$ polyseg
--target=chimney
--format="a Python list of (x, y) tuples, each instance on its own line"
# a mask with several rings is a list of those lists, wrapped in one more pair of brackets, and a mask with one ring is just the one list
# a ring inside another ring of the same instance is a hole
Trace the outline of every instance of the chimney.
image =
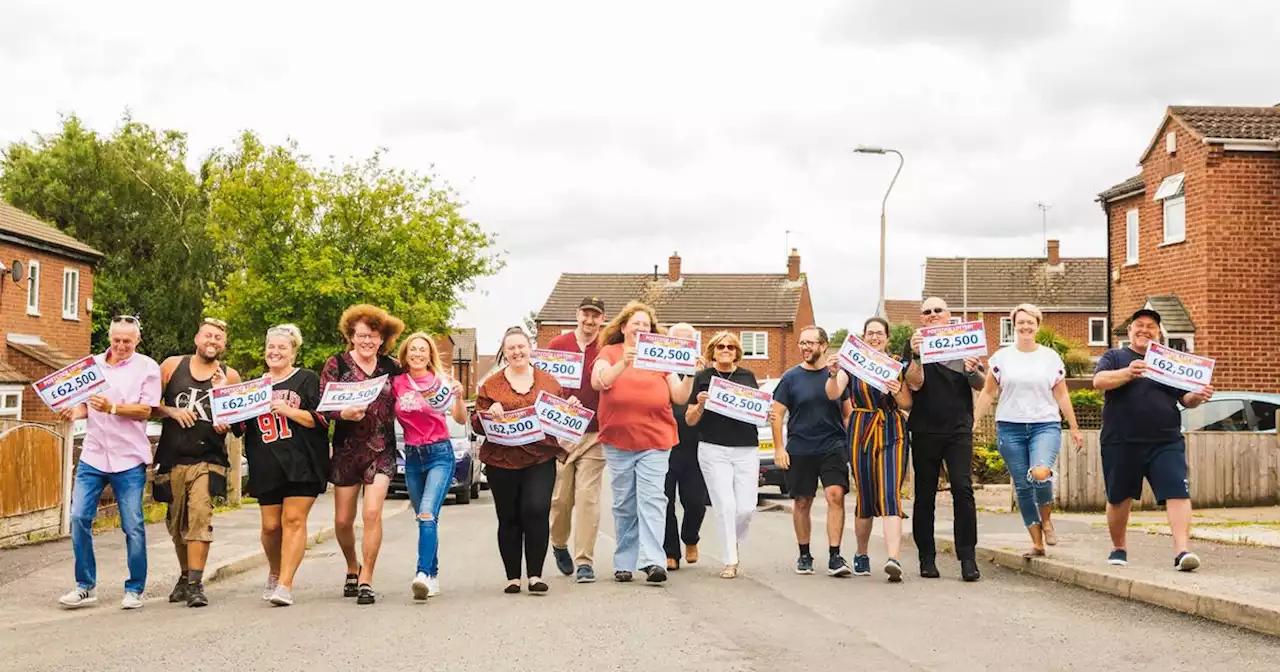
[(800, 257), (796, 248), (792, 248), (788, 257), (788, 279), (791, 281), (798, 281), (800, 277)]
[(669, 257), (668, 280), (674, 282), (679, 281), (681, 277), (681, 259), (677, 252), (675, 252)]
[(1059, 244), (1058, 240), (1051, 239), (1047, 241), (1047, 248), (1048, 264), (1051, 266), (1058, 266), (1060, 263)]

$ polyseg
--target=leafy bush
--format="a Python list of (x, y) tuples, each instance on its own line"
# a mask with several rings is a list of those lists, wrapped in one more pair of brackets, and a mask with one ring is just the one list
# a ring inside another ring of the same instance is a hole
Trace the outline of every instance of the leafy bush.
[(985, 444), (975, 445), (974, 449), (973, 468), (974, 475), (978, 482), (986, 484), (1004, 484), (1010, 482), (1008, 470), (994, 442), (990, 442)]
[(1069, 397), (1071, 402), (1074, 407), (1099, 407), (1103, 405), (1103, 393), (1095, 389), (1081, 389), (1070, 392)]
[(1072, 378), (1085, 377), (1089, 376), (1093, 364), (1089, 352), (1082, 347), (1072, 347), (1063, 358), (1067, 376)]
[(1046, 326), (1041, 326), (1035, 337), (1035, 341), (1039, 344), (1051, 348), (1057, 352), (1059, 356), (1065, 358), (1071, 349), (1071, 343), (1066, 339), (1057, 333), (1052, 327)]
[(910, 324), (904, 323), (899, 323), (891, 327), (890, 334), (890, 340), (888, 352), (892, 355), (900, 355), (904, 350), (911, 337), (915, 330)]

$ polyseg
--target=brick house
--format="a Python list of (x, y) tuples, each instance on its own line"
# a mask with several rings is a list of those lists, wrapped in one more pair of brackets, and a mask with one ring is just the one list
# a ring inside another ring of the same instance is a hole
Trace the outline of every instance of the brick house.
[(885, 299), (885, 318), (892, 325), (907, 324), (913, 327), (919, 327), (921, 322), (920, 308), (922, 303), (922, 299)]
[[(93, 270), (103, 257), (102, 253), (5, 202), (0, 201), (0, 260), (5, 270), (0, 280), (0, 370), (0, 417), (32, 421), (55, 422), (56, 418), (30, 388), (30, 383), (90, 353)], [(13, 271), (22, 268), (21, 279), (15, 282)]]
[(436, 337), (436, 344), (439, 351), (442, 364), (450, 371), (452, 376), (462, 384), (469, 396), (474, 395), (478, 381), (476, 363), (476, 328), (462, 328), (454, 331), (447, 335)]
[[(1100, 356), (1108, 346), (1106, 259), (1101, 257), (1064, 258), (1060, 256), (1059, 241), (1049, 240), (1047, 257), (995, 258), (927, 258), (923, 295), (940, 297), (947, 302), (954, 322), (983, 319), (990, 352), (1013, 342), (1014, 332), (1009, 312), (1020, 303), (1033, 303), (1044, 313), (1043, 325), (1052, 328), (1061, 336), (1086, 348), (1092, 359)], [(918, 307), (912, 324), (919, 326)]]
[(612, 316), (631, 300), (639, 300), (653, 307), (662, 325), (688, 321), (700, 331), (704, 340), (724, 329), (736, 333), (743, 342), (745, 356), (742, 365), (754, 372), (759, 379), (780, 377), (783, 372), (800, 363), (798, 330), (815, 322), (807, 277), (800, 271), (800, 255), (792, 248), (784, 273), (717, 274), (683, 273), (680, 255), (674, 254), (669, 258), (667, 273), (660, 276), (656, 264), (653, 273), (611, 274), (562, 274), (536, 318), (538, 344), (544, 345), (556, 336), (576, 327), (576, 310), (583, 297), (599, 296)]
[(1219, 389), (1266, 392), (1280, 391), (1280, 316), (1274, 309), (1280, 289), (1280, 107), (1227, 107), (1170, 106), (1139, 159), (1141, 173), (1100, 193), (1098, 199), (1108, 219), (1109, 310), (1115, 324), (1111, 339), (1118, 345), (1125, 343), (1128, 316), (1137, 309), (1149, 305), (1162, 314), (1164, 335), (1170, 346), (1216, 359), (1214, 382)]

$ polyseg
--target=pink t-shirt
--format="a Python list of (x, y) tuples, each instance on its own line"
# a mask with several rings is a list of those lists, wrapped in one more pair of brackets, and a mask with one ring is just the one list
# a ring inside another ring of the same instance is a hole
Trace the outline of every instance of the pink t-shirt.
[(423, 377), (412, 379), (417, 389), (411, 384), (409, 374), (405, 373), (395, 377), (392, 382), (393, 392), (395, 396), (395, 414), (404, 431), (405, 445), (420, 446), (448, 439), (449, 433), (445, 414), (432, 410), (428, 404), (422, 391), (427, 389), (435, 382), (436, 376), (430, 373)]
[[(147, 420), (135, 420), (96, 411), (88, 407), (86, 430), (80, 460), (96, 469), (109, 473), (118, 473), (152, 462), (152, 449), (146, 430)], [(136, 352), (124, 361), (109, 364), (104, 353), (95, 357), (103, 370), (107, 383), (98, 393), (116, 404), (142, 404), (156, 408), (161, 402), (161, 374), (159, 365), (151, 358)]]

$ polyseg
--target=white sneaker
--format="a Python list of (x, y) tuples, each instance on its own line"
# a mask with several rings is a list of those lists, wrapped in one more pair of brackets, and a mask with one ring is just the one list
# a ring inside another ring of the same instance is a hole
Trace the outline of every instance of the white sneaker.
[(96, 591), (92, 588), (82, 588), (78, 587), (59, 598), (59, 602), (64, 606), (70, 608), (81, 608), (97, 603)]
[(125, 610), (129, 610), (141, 608), (144, 605), (140, 594), (132, 591), (127, 591), (122, 599), (121, 608)]
[(424, 572), (418, 572), (415, 577), (412, 583), (412, 591), (415, 600), (426, 600), (429, 595), (429, 589), (428, 578)]
[(270, 601), (275, 593), (278, 585), (278, 577), (273, 575), (269, 575), (262, 594), (262, 599), (265, 601)]
[(440, 595), (440, 590), (438, 576), (427, 576), (428, 594), (429, 597), (434, 597)]
[(270, 603), (276, 606), (292, 606), (294, 602), (291, 591), (278, 584), (269, 600)]

